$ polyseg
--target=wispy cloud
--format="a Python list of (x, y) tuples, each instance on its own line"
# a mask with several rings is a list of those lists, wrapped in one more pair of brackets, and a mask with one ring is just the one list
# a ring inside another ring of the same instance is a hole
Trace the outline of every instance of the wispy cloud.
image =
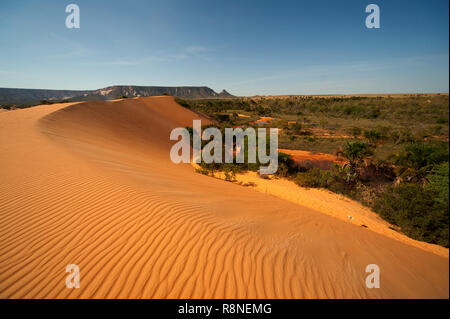
[(208, 49), (202, 46), (190, 46), (186, 48), (185, 47), (185, 51), (192, 56), (203, 56), (204, 53), (208, 51)]
[(385, 61), (362, 61), (352, 64), (330, 65), (324, 65), (308, 66), (284, 72), (272, 74), (231, 83), (227, 83), (227, 87), (234, 87), (249, 84), (291, 78), (304, 78), (313, 76), (318, 77), (326, 77), (330, 76), (357, 73), (371, 72), (393, 68), (401, 64), (406, 65), (412, 65), (435, 59), (437, 56), (415, 56), (411, 57), (407, 57), (387, 60)]
[(155, 55), (151, 55), (146, 57), (132, 59), (128, 58), (124, 59), (118, 59), (110, 62), (106, 62), (106, 64), (115, 65), (122, 65), (126, 66), (141, 65), (152, 63), (166, 62), (186, 60), (192, 58), (209, 59), (207, 52), (211, 50), (203, 46), (193, 45), (185, 48), (176, 53), (169, 53), (163, 52), (159, 54)]
[(198, 58), (206, 60), (210, 59), (208, 55), (207, 56), (208, 51), (211, 51), (207, 48), (202, 46), (192, 45), (194, 46), (189, 46), (185, 48), (179, 52), (175, 54), (171, 54), (167, 56), (169, 60), (184, 60), (192, 58)]
[(107, 64), (116, 65), (125, 65), (123, 66), (130, 65), (128, 66), (137, 65), (147, 64), (149, 63), (166, 61), (167, 60), (157, 56), (148, 56), (148, 57), (137, 59), (120, 59), (105, 63)]

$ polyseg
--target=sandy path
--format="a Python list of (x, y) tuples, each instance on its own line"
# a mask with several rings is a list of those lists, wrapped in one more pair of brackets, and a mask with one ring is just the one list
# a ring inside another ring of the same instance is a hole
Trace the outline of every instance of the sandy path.
[[(112, 102), (90, 102), (73, 105), (51, 105), (0, 113), (0, 164), (2, 171), (0, 186), (0, 298), (216, 298), (220, 297), (237, 298), (410, 298), (427, 297), (448, 298), (448, 259), (347, 223), (305, 207), (250, 189), (194, 173), (190, 164), (176, 165), (169, 161), (170, 142), (168, 136), (173, 127), (190, 125), (198, 115), (176, 105), (170, 97), (155, 97)], [(365, 266), (374, 263), (381, 269), (381, 289), (365, 288)], [(66, 289), (66, 264), (77, 264), (81, 271), (81, 289)]]

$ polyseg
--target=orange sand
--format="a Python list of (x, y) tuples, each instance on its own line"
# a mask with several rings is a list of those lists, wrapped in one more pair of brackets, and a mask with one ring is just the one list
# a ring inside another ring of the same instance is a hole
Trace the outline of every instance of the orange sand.
[[(449, 298), (449, 263), (447, 258), (328, 215), (316, 209), (231, 183), (194, 173), (191, 164), (171, 164), (168, 153), (173, 142), (168, 139), (172, 128), (189, 125), (200, 116), (175, 104), (172, 97), (152, 97), (109, 102), (88, 102), (77, 104), (56, 104), (0, 113), (0, 166), (2, 170), (0, 198), (0, 298), (329, 298)], [(381, 273), (381, 289), (368, 289), (365, 285), (365, 266), (374, 263), (379, 265)], [(81, 271), (80, 289), (65, 288), (67, 264), (77, 264)]]
[[(250, 187), (263, 193), (270, 194), (282, 199), (316, 210), (339, 219), (347, 223), (352, 224), (397, 240), (443, 257), (449, 258), (449, 250), (441, 246), (414, 240), (394, 230), (392, 225), (382, 219), (368, 208), (355, 201), (324, 189), (310, 188), (300, 187), (293, 182), (286, 179), (273, 177), (263, 178), (256, 172), (247, 172), (243, 174), (237, 174), (233, 182), (245, 186)], [(213, 177), (225, 180), (225, 174), (221, 172), (215, 172)], [(193, 163), (194, 168), (199, 168), (199, 165)]]
[(249, 123), (253, 125), (255, 124), (264, 123), (269, 124), (270, 122), (271, 121), (275, 119), (272, 117), (259, 117), (261, 118), (253, 122), (251, 122)]
[(280, 152), (291, 155), (291, 157), (296, 164), (306, 168), (316, 167), (324, 169), (328, 169), (332, 167), (332, 165), (336, 163), (341, 165), (345, 163), (345, 161), (334, 156), (329, 154), (321, 153), (313, 153), (308, 151), (298, 150), (279, 149), (279, 153)]

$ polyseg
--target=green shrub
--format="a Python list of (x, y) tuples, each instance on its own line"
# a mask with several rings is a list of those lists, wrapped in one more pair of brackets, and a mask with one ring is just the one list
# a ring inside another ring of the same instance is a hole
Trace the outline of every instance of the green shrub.
[(413, 143), (405, 146), (403, 151), (394, 158), (395, 163), (400, 167), (400, 176), (407, 172), (408, 175), (415, 174), (419, 178), (423, 177), (434, 167), (432, 166), (443, 162), (447, 162), (449, 157), (448, 144), (446, 147), (442, 145), (440, 146), (422, 143)]
[(431, 171), (427, 178), (429, 182), (426, 186), (426, 188), (431, 190), (435, 192), (437, 196), (436, 196), (435, 200), (444, 206), (444, 207), (448, 212), (449, 206), (449, 163), (445, 162), (435, 166)]
[(375, 144), (385, 139), (385, 137), (380, 131), (373, 129), (371, 130), (365, 130), (364, 132), (364, 136), (370, 143)]
[(381, 194), (374, 204), (374, 210), (391, 223), (400, 227), (405, 234), (415, 239), (437, 244), (447, 247), (449, 246), (449, 228), (448, 211), (440, 204), (435, 200), (436, 192), (430, 189), (424, 188), (417, 184), (408, 183), (390, 187), (387, 191)]
[(325, 170), (321, 170), (317, 168), (312, 168), (304, 172), (298, 172), (294, 178), (294, 182), (298, 185), (303, 187), (318, 188), (323, 188), (328, 189), (333, 192), (353, 197), (355, 196), (354, 190), (356, 185), (347, 181), (345, 177), (346, 176), (345, 172), (341, 171), (343, 169), (334, 170), (336, 169)]
[(343, 110), (345, 115), (348, 115), (356, 117), (361, 115), (365, 112), (365, 108), (363, 106), (357, 105), (348, 105)]
[(282, 177), (286, 177), (290, 176), (297, 171), (297, 169), (294, 165), (294, 162), (289, 154), (284, 154), (286, 153), (279, 152), (278, 155), (278, 169), (276, 173), (276, 175)]
[(329, 183), (328, 178), (331, 177), (327, 174), (322, 172), (320, 169), (316, 168), (312, 168), (305, 172), (301, 172), (297, 173), (296, 178), (295, 176), (294, 182), (300, 186), (304, 187), (319, 188), (327, 188), (327, 187)]
[(362, 161), (365, 157), (370, 156), (374, 153), (371, 147), (366, 143), (361, 141), (357, 141), (355, 142), (348, 142), (346, 143), (342, 152), (342, 155), (349, 160), (350, 163), (354, 163)]

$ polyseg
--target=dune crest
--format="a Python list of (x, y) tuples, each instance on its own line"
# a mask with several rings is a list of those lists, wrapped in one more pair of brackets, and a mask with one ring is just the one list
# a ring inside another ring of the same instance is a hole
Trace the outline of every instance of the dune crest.
[[(172, 143), (168, 137), (172, 128), (190, 125), (194, 119), (208, 120), (176, 104), (171, 96), (44, 106), (0, 113), (0, 164), (3, 170), (0, 186), (0, 298), (449, 298), (449, 260), (445, 258), (353, 225), (291, 202), (250, 189), (194, 173), (191, 164), (171, 164), (169, 153)], [(367, 264), (378, 264), (381, 272), (381, 289), (368, 289), (365, 285)], [(67, 264), (78, 264), (81, 274), (80, 289), (68, 289), (65, 285)]]

